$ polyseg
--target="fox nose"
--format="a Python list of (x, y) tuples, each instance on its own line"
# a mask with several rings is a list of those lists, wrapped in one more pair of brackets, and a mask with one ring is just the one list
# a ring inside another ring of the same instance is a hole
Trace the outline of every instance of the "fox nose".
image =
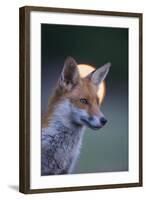
[(107, 122), (107, 120), (103, 117), (101, 117), (100, 120), (100, 122), (102, 126), (106, 124)]

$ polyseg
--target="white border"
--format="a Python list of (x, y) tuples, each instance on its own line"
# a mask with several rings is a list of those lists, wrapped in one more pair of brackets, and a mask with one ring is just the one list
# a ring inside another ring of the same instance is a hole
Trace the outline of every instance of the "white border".
[[(75, 14), (53, 13), (46, 13), (33, 11), (31, 14), (31, 23), (30, 27), (31, 33), (30, 45), (31, 49), (31, 67), (31, 78), (30, 76), (31, 84), (31, 89), (30, 93), (31, 97), (31, 114), (30, 119), (31, 119), (30, 142), (30, 189), (54, 188), (63, 187), (94, 185), (118, 184), (125, 183), (135, 183), (139, 181), (139, 113), (139, 90), (138, 86), (139, 80), (139, 22), (138, 18), (109, 16)], [(40, 87), (41, 79), (41, 56), (41, 47), (40, 43), (41, 35), (41, 23), (54, 24), (65, 24), (108, 27), (114, 27), (129, 28), (129, 142), (129, 172), (124, 172), (100, 173), (84, 174), (64, 175), (44, 177), (40, 176), (40, 158), (41, 154), (40, 143), (40, 132), (41, 122), (40, 118), (41, 114), (40, 105), (41, 85)]]

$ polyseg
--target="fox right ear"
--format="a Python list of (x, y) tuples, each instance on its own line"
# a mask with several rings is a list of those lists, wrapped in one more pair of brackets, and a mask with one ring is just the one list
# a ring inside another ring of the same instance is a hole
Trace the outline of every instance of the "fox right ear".
[(80, 77), (76, 61), (71, 57), (67, 57), (64, 63), (64, 65), (59, 81), (59, 85), (64, 89), (68, 91), (72, 89), (75, 85), (77, 85), (80, 79)]
[(108, 73), (111, 66), (111, 63), (107, 63), (105, 64), (101, 67), (94, 71), (89, 74), (88, 76), (94, 84), (98, 86), (106, 77)]

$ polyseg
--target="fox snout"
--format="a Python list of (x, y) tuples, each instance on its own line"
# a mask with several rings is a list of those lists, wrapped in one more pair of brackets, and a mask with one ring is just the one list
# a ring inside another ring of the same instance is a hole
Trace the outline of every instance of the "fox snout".
[(89, 127), (95, 130), (101, 128), (107, 123), (107, 119), (106, 118), (102, 116), (103, 117), (91, 116), (90, 117), (86, 118), (88, 117), (82, 117), (81, 119), (84, 124)]

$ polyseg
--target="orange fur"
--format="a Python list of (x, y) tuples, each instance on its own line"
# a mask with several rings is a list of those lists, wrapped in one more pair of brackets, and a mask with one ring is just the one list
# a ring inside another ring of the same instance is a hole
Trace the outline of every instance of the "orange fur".
[[(98, 105), (99, 100), (97, 96), (97, 88), (89, 79), (85, 78), (86, 79), (82, 79), (81, 83), (75, 87), (73, 91), (72, 91), (66, 95), (75, 106), (81, 108), (81, 109), (85, 109), (89, 114), (89, 115), (93, 115), (93, 114), (97, 115), (98, 114), (98, 110), (99, 104)], [(80, 101), (81, 98), (86, 98), (88, 102), (88, 104), (82, 104)]]

